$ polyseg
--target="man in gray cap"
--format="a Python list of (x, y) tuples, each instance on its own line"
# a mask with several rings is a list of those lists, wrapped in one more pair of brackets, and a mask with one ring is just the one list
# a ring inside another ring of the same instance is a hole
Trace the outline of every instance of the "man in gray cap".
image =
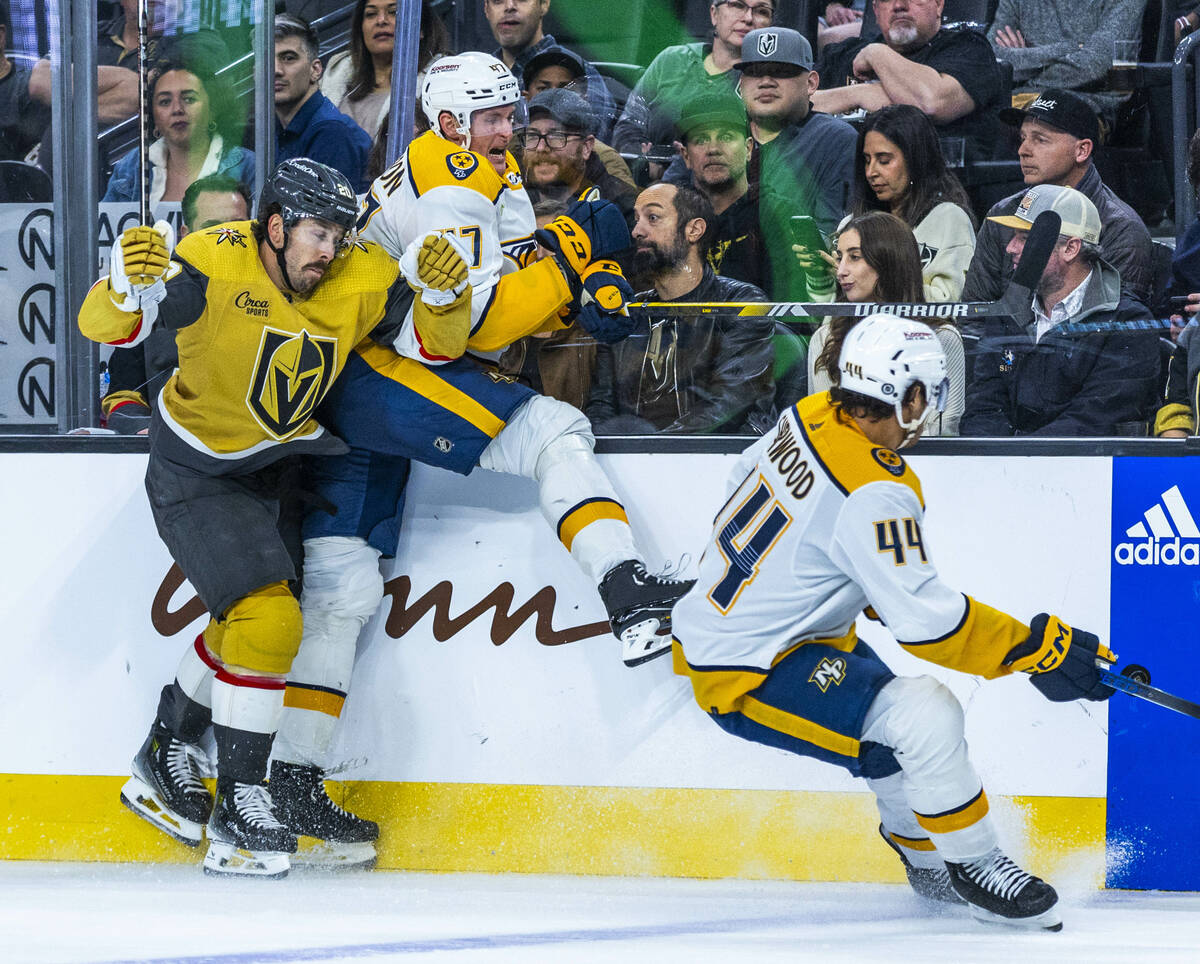
[(1028, 189), (1014, 213), (988, 219), (1014, 230), (1006, 250), (1015, 265), (1022, 256), (1030, 228), (1041, 212), (1052, 211), (1061, 217), (1061, 230), (1031, 304), (1031, 317), (1026, 325), (1009, 318), (987, 319), (966, 393), (966, 408), (959, 427), (963, 436), (1094, 436), (1144, 434), (1158, 394), (1160, 359), (1157, 332), (1123, 324), (1149, 318), (1149, 310), (1122, 291), (1120, 274), (1100, 256), (1101, 219), (1095, 205), (1078, 190), (1046, 183)]
[(743, 42), (742, 60), (734, 66), (742, 72), (741, 91), (756, 146), (750, 177), (759, 184), (761, 221), (764, 236), (774, 241), (771, 256), (773, 280), (771, 295), (777, 300), (806, 300), (831, 295), (827, 273), (821, 272), (808, 279), (790, 249), (795, 238), (792, 217), (809, 216), (826, 237), (832, 234), (848, 207), (857, 135), (849, 123), (814, 110), (810, 100), (819, 83), (808, 39), (789, 28), (768, 27), (750, 31)]
[[(1073, 92), (1053, 88), (1045, 91), (1022, 110), (1008, 108), (999, 112), (1002, 121), (1021, 130), (1018, 154), (1027, 188), (1041, 183), (1071, 187), (1088, 197), (1098, 210), (1102, 227), (1099, 242), (1104, 259), (1120, 271), (1122, 283), (1130, 287), (1137, 298), (1149, 302), (1153, 284), (1152, 247), (1149, 232), (1135, 211), (1103, 183), (1092, 159), (1099, 136), (1099, 121), (1088, 103)], [(1004, 250), (1012, 234), (997, 217), (1013, 214), (1025, 192), (1024, 190), (995, 203), (980, 230), (962, 295), (963, 301), (991, 301), (1000, 297), (1011, 276), (1011, 263)]]
[(637, 190), (610, 174), (595, 151), (595, 119), (589, 104), (578, 94), (566, 88), (551, 88), (538, 93), (529, 103), (529, 124), (518, 136), (523, 148), (522, 171), (526, 189), (533, 204), (547, 198), (569, 202), (594, 186), (601, 198), (615, 202), (627, 218), (631, 215)]

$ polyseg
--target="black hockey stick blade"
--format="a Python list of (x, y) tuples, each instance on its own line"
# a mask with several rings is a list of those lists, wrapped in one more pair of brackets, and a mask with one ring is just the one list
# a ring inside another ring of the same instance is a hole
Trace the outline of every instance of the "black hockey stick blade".
[(1009, 317), (1016, 317), (1029, 309), (1034, 291), (1041, 279), (1061, 230), (1061, 217), (1053, 211), (1045, 211), (1036, 218), (1030, 230), (1013, 276), (1001, 299), (1007, 310)]
[[(1097, 662), (1101, 680), (1104, 684), (1127, 694), (1159, 705), (1190, 717), (1200, 719), (1200, 704), (1185, 699), (1152, 686), (1136, 677), (1141, 674), (1129, 675), (1119, 674), (1105, 668), (1103, 663)], [(1128, 667), (1126, 672), (1134, 668)], [(1142, 678), (1148, 679), (1148, 675)]]

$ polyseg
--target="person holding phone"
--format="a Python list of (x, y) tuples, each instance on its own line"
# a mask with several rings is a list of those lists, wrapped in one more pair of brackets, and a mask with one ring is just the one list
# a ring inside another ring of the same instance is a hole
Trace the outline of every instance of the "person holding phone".
[[(887, 212), (871, 211), (849, 220), (837, 237), (835, 255), (838, 301), (883, 303), (924, 302), (920, 255), (914, 233), (901, 219)], [(924, 435), (955, 436), (964, 409), (966, 376), (963, 338), (953, 322), (928, 319), (947, 360), (948, 391), (944, 407), (927, 424)], [(811, 337), (808, 356), (808, 381), (810, 393), (824, 392), (839, 384), (838, 361), (845, 338), (862, 318), (842, 316), (826, 320)]]

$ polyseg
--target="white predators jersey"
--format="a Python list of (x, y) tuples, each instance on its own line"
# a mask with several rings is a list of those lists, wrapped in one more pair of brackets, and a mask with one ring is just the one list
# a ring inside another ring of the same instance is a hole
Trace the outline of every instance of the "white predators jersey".
[(923, 499), (918, 478), (896, 452), (874, 445), (848, 416), (840, 416), (824, 392), (804, 399), (783, 414), (774, 431), (744, 452), (730, 478), (735, 490), (716, 518), (713, 533), (700, 561), (698, 581), (673, 610), (676, 671), (692, 677), (703, 709), (735, 709), (741, 695), (758, 685), (780, 656), (803, 642), (822, 642), (847, 651), (855, 646), (854, 621), (869, 606), (907, 650), (932, 661), (988, 677), (1006, 674), (1000, 662), (1030, 632), (1023, 624), (958, 592), (940, 580), (923, 540)]
[[(503, 178), (482, 156), (429, 132), (413, 140), (398, 161), (373, 182), (361, 208), (357, 230), (365, 240), (376, 241), (398, 261), (411, 242), (433, 231), (456, 234), (470, 256), (470, 283), (472, 287), (472, 331), (478, 329), (493, 302), (493, 293), (502, 275), (530, 264), (536, 252), (534, 212), (513, 157), (507, 156), (508, 168)], [(395, 348), (402, 354), (427, 362), (440, 360), (422, 353), (410, 318)], [(498, 351), (475, 354), (500, 355)]]

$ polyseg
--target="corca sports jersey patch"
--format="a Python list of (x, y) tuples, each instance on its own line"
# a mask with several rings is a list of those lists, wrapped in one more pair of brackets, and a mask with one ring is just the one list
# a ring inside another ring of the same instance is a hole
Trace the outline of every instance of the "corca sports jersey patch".
[(871, 453), (876, 462), (896, 477), (903, 475), (905, 468), (904, 460), (893, 450), (881, 447), (873, 448)]
[(446, 162), (451, 175), (458, 180), (466, 180), (478, 165), (478, 157), (470, 151), (458, 151), (447, 156)]
[(337, 338), (314, 337), (306, 329), (296, 333), (264, 327), (247, 404), (255, 418), (269, 434), (278, 439), (284, 439), (302, 426), (311, 418), (333, 379), (337, 362)]

